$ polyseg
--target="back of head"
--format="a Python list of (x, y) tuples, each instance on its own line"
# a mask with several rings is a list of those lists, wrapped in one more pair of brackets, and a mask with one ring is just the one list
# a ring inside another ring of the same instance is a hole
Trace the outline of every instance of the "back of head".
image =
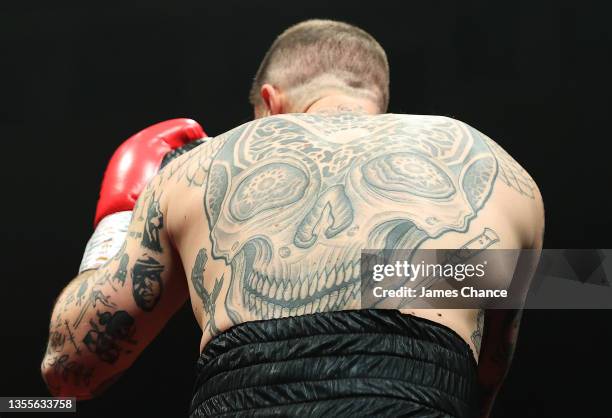
[(371, 99), (378, 107), (381, 112), (386, 112), (389, 98), (389, 67), (385, 52), (378, 42), (365, 31), (350, 24), (329, 20), (309, 20), (297, 24), (284, 31), (274, 42), (266, 54), (257, 72), (250, 93), (250, 102), (256, 109), (264, 105), (260, 92), (263, 84), (270, 84), (284, 92), (293, 109), (297, 109), (316, 99), (319, 94), (326, 89), (339, 91), (348, 95)]

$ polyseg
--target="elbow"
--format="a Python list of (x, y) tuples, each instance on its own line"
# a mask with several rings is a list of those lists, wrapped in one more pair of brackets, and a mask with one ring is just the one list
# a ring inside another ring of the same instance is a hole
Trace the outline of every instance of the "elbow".
[(89, 373), (89, 377), (80, 375), (75, 376), (72, 370), (61, 367), (61, 361), (62, 357), (55, 359), (44, 358), (41, 364), (41, 375), (51, 395), (55, 397), (73, 397), (79, 400), (89, 400), (100, 394), (91, 390), (91, 373)]

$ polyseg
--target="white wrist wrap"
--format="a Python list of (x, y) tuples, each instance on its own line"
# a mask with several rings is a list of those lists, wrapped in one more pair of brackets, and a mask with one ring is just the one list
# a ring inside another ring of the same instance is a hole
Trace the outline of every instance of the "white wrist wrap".
[(115, 255), (119, 250), (125, 240), (133, 211), (122, 211), (106, 216), (100, 221), (86, 246), (82, 261), (79, 268), (79, 274), (86, 270), (95, 269), (99, 267)]

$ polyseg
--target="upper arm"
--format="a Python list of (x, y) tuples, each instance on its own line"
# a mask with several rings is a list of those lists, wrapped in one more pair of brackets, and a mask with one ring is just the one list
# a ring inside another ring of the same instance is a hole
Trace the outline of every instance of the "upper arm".
[(68, 394), (89, 398), (98, 386), (131, 365), (142, 351), (158, 333), (173, 314), (187, 300), (188, 294), (185, 277), (180, 261), (168, 238), (165, 216), (165, 191), (160, 176), (156, 176), (140, 197), (134, 210), (127, 237), (120, 251), (111, 260), (93, 272), (85, 272), (63, 292), (56, 304), (51, 323), (51, 338), (42, 368), (50, 389), (57, 394)]

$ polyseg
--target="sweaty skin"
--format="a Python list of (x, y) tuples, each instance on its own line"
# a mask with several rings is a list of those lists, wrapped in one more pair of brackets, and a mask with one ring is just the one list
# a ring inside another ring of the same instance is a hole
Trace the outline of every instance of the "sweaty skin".
[[(43, 366), (50, 390), (88, 398), (130, 365), (188, 297), (202, 331), (201, 350), (213, 336), (240, 322), (325, 311), (360, 308), (359, 266), (361, 248), (459, 248), (476, 239), (483, 248), (541, 248), (543, 217), (542, 197), (530, 176), (494, 141), (462, 122), (447, 117), (391, 114), (373, 115), (334, 109), (326, 112), (277, 115), (251, 121), (206, 142), (168, 164), (151, 182), (137, 203), (124, 249), (104, 266), (70, 285), (58, 299), (51, 323), (52, 337)], [(476, 310), (428, 310), (404, 311), (451, 327), (470, 345), (477, 360), (483, 334), (484, 312)]]

